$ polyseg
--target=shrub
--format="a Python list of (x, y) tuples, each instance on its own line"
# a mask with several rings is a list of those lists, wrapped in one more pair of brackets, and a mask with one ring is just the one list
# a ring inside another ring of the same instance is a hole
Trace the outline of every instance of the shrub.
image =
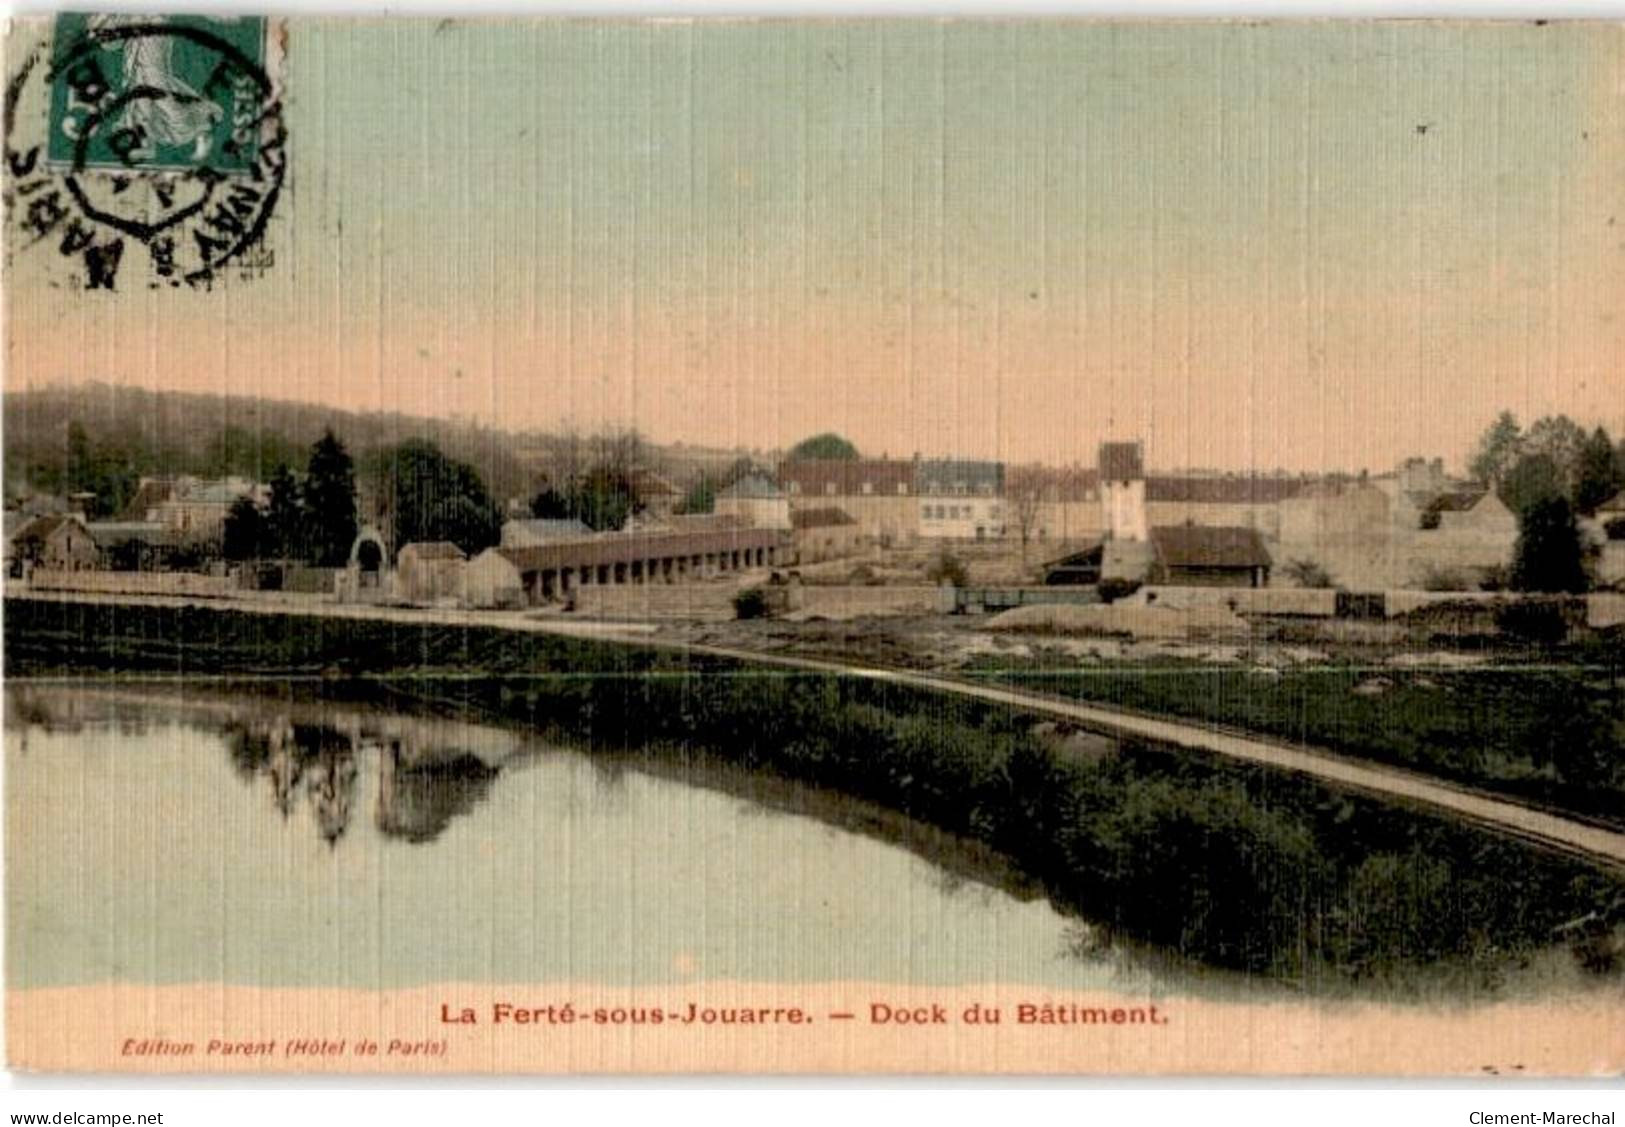
[(1465, 592), (1473, 589), (1473, 585), (1467, 576), (1458, 570), (1430, 564), (1425, 567), (1419, 581), (1423, 590), (1433, 592)]
[(944, 548), (927, 569), (926, 576), (932, 583), (957, 587), (965, 587), (968, 583), (968, 571), (963, 561)]
[(1479, 589), (1486, 592), (1499, 592), (1507, 590), (1510, 585), (1510, 570), (1505, 564), (1497, 564), (1484, 569), (1479, 579)]
[(1136, 592), (1142, 585), (1139, 581), (1117, 578), (1102, 579), (1097, 586), (1097, 592), (1103, 602), (1110, 603), (1122, 598), (1126, 598)]
[(1335, 581), (1327, 569), (1318, 562), (1308, 559), (1294, 559), (1282, 568), (1283, 573), (1301, 588), (1330, 588), (1335, 586)]
[(732, 598), (736, 619), (752, 619), (768, 617), (768, 605), (765, 593), (758, 587), (752, 587), (740, 591)]
[(1561, 643), (1566, 637), (1568, 626), (1562, 605), (1556, 600), (1515, 599), (1497, 607), (1495, 611), (1495, 624), (1500, 631), (1524, 641), (1547, 644)]

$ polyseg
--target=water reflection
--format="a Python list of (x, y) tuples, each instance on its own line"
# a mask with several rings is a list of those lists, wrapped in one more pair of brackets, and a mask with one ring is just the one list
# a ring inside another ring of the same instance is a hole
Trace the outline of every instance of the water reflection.
[(954, 983), (1017, 980), (1153, 991), (1157, 982), (1111, 954), (1081, 963), (1066, 954), (1067, 919), (982, 849), (863, 803), (723, 765), (576, 753), (519, 731), (278, 690), (8, 685), (7, 906), (12, 926), (11, 981), (25, 987), (121, 980), (386, 987), (434, 982), (589, 980), (609, 985), (670, 984), (711, 977), (783, 982), (867, 979)]
[(431, 842), (456, 818), (467, 814), (484, 798), (500, 769), (447, 735), (444, 725), (387, 723), (353, 714), (331, 724), (293, 721), (285, 711), (266, 717), (231, 718), (222, 724), (227, 746), (238, 775), (250, 780), (265, 780), (276, 808), (286, 820), (294, 815), (300, 794), (319, 834), (331, 847), (344, 835), (359, 804), (358, 779), (364, 768), (373, 771), (376, 781), (373, 823), (381, 834), (415, 843)]
[[(699, 975), (769, 980), (859, 979), (954, 983), (1003, 981), (1258, 998), (1299, 990), (1344, 992), (1336, 977), (1289, 985), (1216, 970), (1171, 948), (1151, 948), (1053, 906), (1034, 882), (993, 851), (867, 803), (703, 758), (565, 751), (521, 730), (483, 726), (413, 707), (270, 690), (10, 684), (7, 688), (8, 910), (14, 914), (12, 979), (36, 985), (120, 979), (393, 985), (453, 980), (535, 981), (582, 976), (607, 982), (662, 983)], [(1491, 997), (1595, 987), (1613, 965), (1591, 967), (1579, 935), (1515, 960), (1408, 959), (1381, 988), (1405, 999)]]

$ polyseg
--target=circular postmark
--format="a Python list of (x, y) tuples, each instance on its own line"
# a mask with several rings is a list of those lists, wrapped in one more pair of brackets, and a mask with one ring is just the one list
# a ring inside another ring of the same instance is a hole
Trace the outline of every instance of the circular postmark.
[(72, 16), (57, 16), (51, 50), (36, 49), (8, 84), (5, 109), (6, 204), (14, 249), (47, 243), (78, 265), (85, 288), (114, 288), (129, 243), (146, 249), (152, 285), (210, 284), (228, 264), (250, 272), (270, 265), (263, 242), (283, 184), (286, 167), (286, 137), (277, 89), (266, 63), (266, 22), (260, 18)]

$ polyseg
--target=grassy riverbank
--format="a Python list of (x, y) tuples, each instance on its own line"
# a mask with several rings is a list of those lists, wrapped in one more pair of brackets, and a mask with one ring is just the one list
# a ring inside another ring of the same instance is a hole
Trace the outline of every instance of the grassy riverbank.
[(999, 851), (1043, 884), (1054, 901), (1121, 935), (1212, 964), (1258, 973), (1314, 991), (1380, 981), (1401, 990), (1449, 978), (1489, 990), (1510, 970), (1561, 943), (1589, 972), (1620, 975), (1625, 880), (1482, 831), (1275, 772), (1167, 749), (1131, 745), (1089, 753), (1040, 737), (1030, 716), (980, 702), (857, 678), (782, 672), (672, 652), (497, 630), (180, 609), (7, 600), (5, 642), (11, 676), (96, 670), (208, 674), (325, 674), (330, 692), (343, 693), (358, 677), (414, 706), (522, 724), (616, 756), (655, 756), (674, 763), (724, 761), (863, 798)]
[(1517, 664), (1455, 670), (1388, 668), (1343, 664), (1311, 665), (1267, 670), (1177, 662), (1138, 665), (1046, 667), (1042, 661), (993, 660), (973, 672), (979, 679), (1155, 715), (1193, 719), (1317, 746), (1459, 782), (1625, 827), (1625, 659), (1612, 639), (1583, 648), (1571, 647)]

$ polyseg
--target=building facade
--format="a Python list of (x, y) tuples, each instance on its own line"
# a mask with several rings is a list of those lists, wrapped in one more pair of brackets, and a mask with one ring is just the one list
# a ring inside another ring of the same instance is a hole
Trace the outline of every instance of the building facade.
[(767, 475), (753, 473), (741, 478), (717, 494), (713, 510), (716, 514), (737, 517), (745, 526), (770, 529), (787, 530), (793, 528), (789, 495)]

